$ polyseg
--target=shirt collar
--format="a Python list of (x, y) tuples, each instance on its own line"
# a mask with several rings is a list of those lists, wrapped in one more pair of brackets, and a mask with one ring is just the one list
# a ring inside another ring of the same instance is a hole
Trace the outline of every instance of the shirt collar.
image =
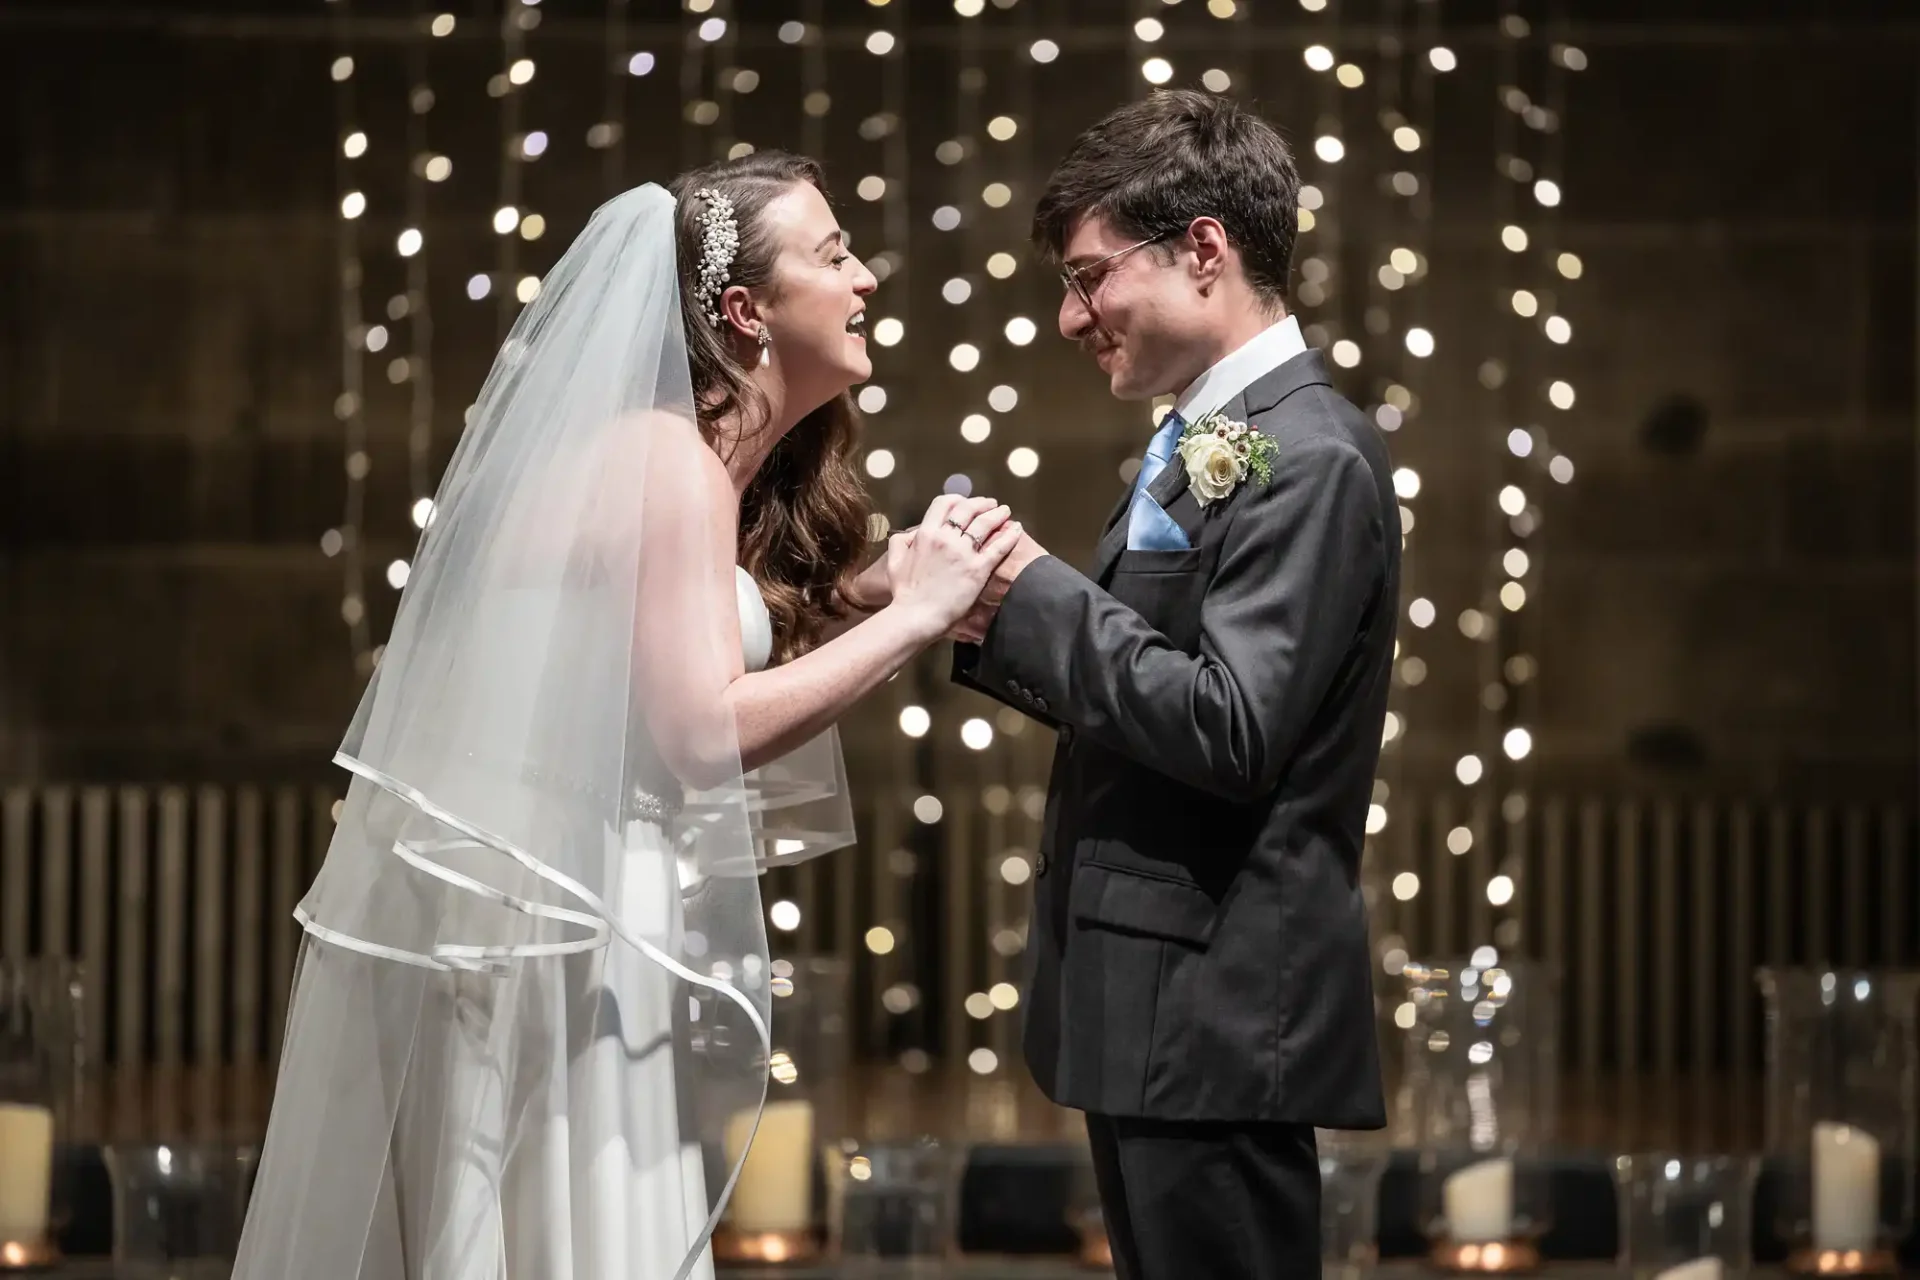
[(1202, 373), (1177, 398), (1174, 409), (1186, 423), (1193, 423), (1224, 407), (1266, 373), (1305, 352), (1307, 348), (1297, 318), (1290, 315), (1266, 328)]

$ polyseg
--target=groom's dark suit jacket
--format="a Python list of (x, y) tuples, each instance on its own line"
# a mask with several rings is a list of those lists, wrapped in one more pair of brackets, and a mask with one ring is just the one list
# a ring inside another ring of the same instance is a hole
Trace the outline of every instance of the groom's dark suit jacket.
[(956, 648), (955, 678), (1059, 729), (1029, 929), (1025, 1052), (1038, 1083), (1059, 1104), (1108, 1115), (1178, 1120), (1286, 1121), (1332, 1128), (1379, 1128), (1385, 1122), (1359, 865), (1393, 662), (1401, 530), (1386, 451), (1367, 418), (1333, 389), (1321, 354), (1310, 350), (1262, 376), (1223, 411), (1258, 428), (1278, 446), (1268, 484), (1251, 476), (1229, 497), (1201, 507), (1176, 456), (1148, 490), (1189, 536), (1190, 550), (1126, 551), (1126, 498), (1111, 516), (1089, 578), (1050, 556), (1031, 563), (1014, 582), (982, 645)]

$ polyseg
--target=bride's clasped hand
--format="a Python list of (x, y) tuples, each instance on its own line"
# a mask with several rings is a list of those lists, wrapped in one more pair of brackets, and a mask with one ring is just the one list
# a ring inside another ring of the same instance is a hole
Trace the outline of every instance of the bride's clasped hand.
[(1023, 525), (1011, 519), (1011, 508), (988, 497), (941, 496), (933, 500), (919, 524), (890, 535), (886, 551), (855, 583), (862, 607), (870, 610), (885, 606), (903, 609), (929, 643), (948, 633), (976, 606), (994, 575), (1023, 537)]

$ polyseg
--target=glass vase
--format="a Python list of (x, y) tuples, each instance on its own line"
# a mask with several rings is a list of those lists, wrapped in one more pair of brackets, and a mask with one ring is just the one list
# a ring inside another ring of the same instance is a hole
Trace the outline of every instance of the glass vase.
[(103, 1153), (113, 1188), (114, 1280), (223, 1280), (231, 1275), (244, 1220), (253, 1164), (252, 1149), (230, 1145), (130, 1144), (110, 1143)]
[(899, 1142), (843, 1142), (829, 1171), (836, 1248), (842, 1273), (849, 1276), (912, 1274), (916, 1268), (937, 1267), (953, 1248), (957, 1184), (957, 1153), (931, 1138)]
[(754, 1131), (751, 1111), (734, 1117), (727, 1131), (724, 1156), (729, 1164), (747, 1156), (713, 1244), (716, 1258), (723, 1263), (778, 1264), (807, 1262), (819, 1258), (827, 1239), (829, 1219), (827, 1169), (845, 1129), (848, 1082), (849, 965), (834, 957), (804, 956), (773, 961), (771, 1051), (766, 1104)]
[(1750, 1273), (1751, 1209), (1757, 1169), (1752, 1159), (1728, 1156), (1687, 1156), (1655, 1153), (1618, 1156), (1614, 1170), (1619, 1212), (1620, 1261), (1634, 1280), (1743, 1280)]
[(1321, 1177), (1321, 1245), (1324, 1276), (1344, 1280), (1368, 1274), (1378, 1259), (1379, 1195), (1391, 1151), (1383, 1135), (1342, 1131), (1319, 1131), (1316, 1136)]
[(1419, 1215), (1431, 1245), (1430, 1261), (1445, 1271), (1494, 1273), (1531, 1270), (1539, 1264), (1538, 1240), (1552, 1223), (1551, 1187), (1544, 1155), (1553, 1135), (1557, 1105), (1557, 981), (1550, 968), (1531, 961), (1483, 964), (1444, 960), (1406, 966), (1407, 1000), (1403, 1091), (1419, 1156)]
[(1789, 1248), (1789, 1269), (1806, 1274), (1847, 1275), (1892, 1274), (1897, 1269), (1893, 1250), (1911, 1226), (1915, 1148), (1916, 1002), (1920, 997), (1920, 972), (1762, 967), (1756, 975), (1766, 1008), (1766, 1147), (1777, 1172), (1775, 1228)]
[(79, 1062), (76, 1009), (79, 970), (69, 961), (29, 959), (0, 962), (0, 1266), (10, 1269), (53, 1265), (60, 1258), (55, 1239), (61, 1188), (56, 1186), (55, 1148), (70, 1130)]

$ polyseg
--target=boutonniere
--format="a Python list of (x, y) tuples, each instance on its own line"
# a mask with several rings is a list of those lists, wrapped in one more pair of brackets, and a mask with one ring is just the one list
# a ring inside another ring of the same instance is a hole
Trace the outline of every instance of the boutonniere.
[(1228, 419), (1223, 412), (1216, 411), (1187, 426), (1175, 446), (1185, 465), (1191, 488), (1201, 508), (1230, 495), (1251, 474), (1264, 484), (1271, 480), (1272, 461), (1278, 450), (1274, 441), (1250, 425)]

